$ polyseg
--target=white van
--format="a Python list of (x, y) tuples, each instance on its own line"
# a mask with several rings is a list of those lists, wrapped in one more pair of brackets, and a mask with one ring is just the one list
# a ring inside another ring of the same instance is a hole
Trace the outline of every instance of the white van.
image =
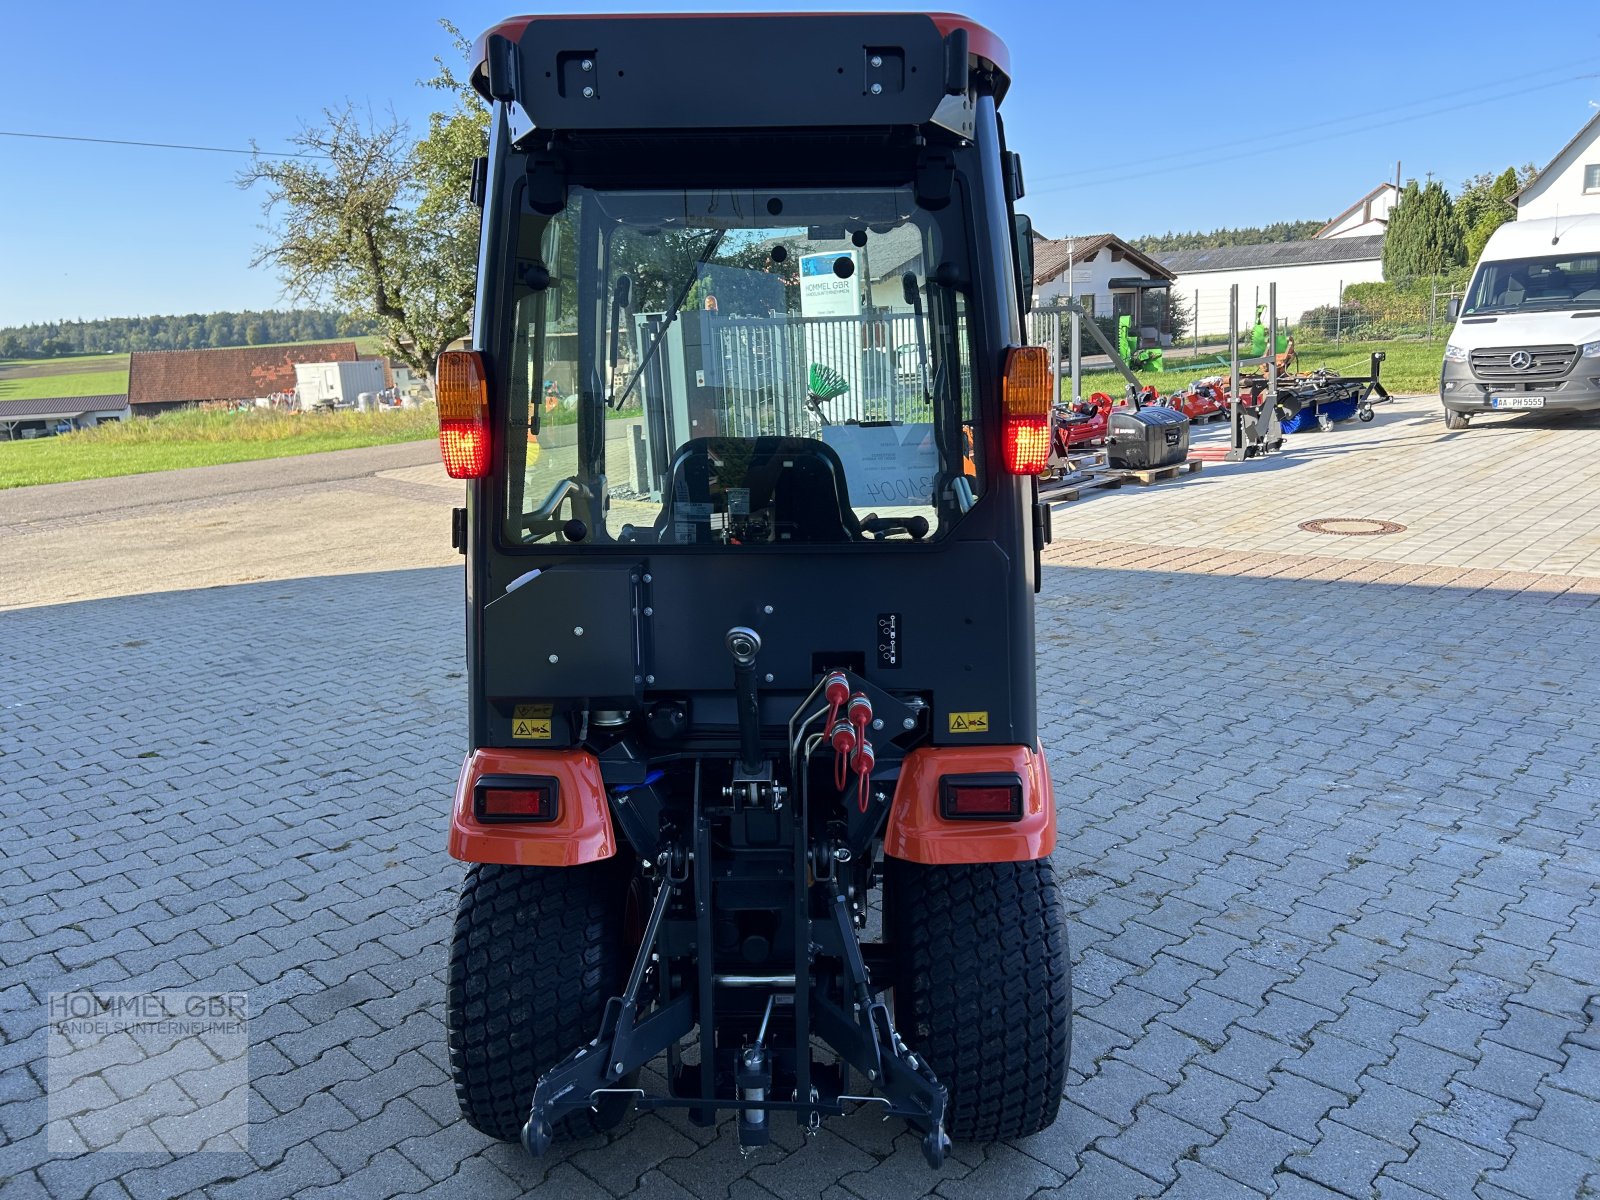
[(1458, 318), (1445, 351), (1440, 389), (1448, 429), (1465, 429), (1474, 413), (1525, 410), (1583, 411), (1600, 409), (1600, 214), (1510, 221), (1492, 234), (1461, 302), (1451, 304)]

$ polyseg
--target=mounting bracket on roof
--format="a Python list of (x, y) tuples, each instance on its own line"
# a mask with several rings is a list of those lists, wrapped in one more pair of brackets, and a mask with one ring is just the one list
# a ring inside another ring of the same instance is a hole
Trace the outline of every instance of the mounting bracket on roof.
[(491, 99), (508, 101), (515, 98), (517, 91), (517, 67), (519, 56), (517, 46), (508, 39), (497, 34), (491, 34), (486, 41), (486, 59), (488, 90)]
[(944, 67), (944, 89), (947, 95), (965, 95), (969, 87), (969, 38), (967, 28), (957, 26), (944, 39), (945, 62)]

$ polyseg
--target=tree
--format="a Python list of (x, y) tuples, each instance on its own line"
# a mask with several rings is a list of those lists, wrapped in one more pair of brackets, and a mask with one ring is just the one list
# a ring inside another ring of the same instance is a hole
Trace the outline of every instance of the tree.
[(1516, 216), (1511, 200), (1521, 185), (1516, 169), (1509, 167), (1497, 177), (1491, 177), (1486, 173), (1468, 181), (1456, 203), (1456, 211), (1464, 232), (1465, 260), (1469, 266), (1476, 264), (1489, 238), (1498, 227)]
[(1383, 272), (1386, 280), (1399, 281), (1440, 274), (1466, 261), (1462, 233), (1449, 195), (1438, 181), (1430, 181), (1421, 188), (1414, 179), (1408, 182), (1390, 216), (1383, 247)]
[[(439, 73), (425, 85), (454, 94), (451, 109), (430, 115), (428, 137), (413, 142), (405, 121), (364, 117), (349, 104), (324, 109), (320, 123), (307, 126), (291, 140), (304, 157), (275, 159), (258, 154), (237, 180), (242, 188), (264, 183), (268, 241), (258, 249), (255, 264), (275, 264), (290, 294), (311, 299), (329, 298), (352, 315), (377, 318), (389, 353), (431, 379), (438, 354), (469, 331), (475, 286), (479, 215), (467, 196), (472, 162), (487, 149), (488, 114), (474, 91), (458, 80), (445, 60), (435, 57)], [(441, 22), (459, 52), (470, 48), (453, 25)]]
[(1323, 219), (1277, 222), (1257, 227), (1223, 228), (1202, 232), (1188, 232), (1144, 235), (1130, 240), (1129, 244), (1146, 253), (1158, 256), (1160, 252), (1239, 245), (1251, 245), (1310, 239), (1327, 223)]

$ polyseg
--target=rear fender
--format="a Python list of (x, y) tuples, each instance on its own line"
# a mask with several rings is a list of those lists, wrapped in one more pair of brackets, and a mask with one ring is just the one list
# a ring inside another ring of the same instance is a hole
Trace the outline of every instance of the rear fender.
[[(616, 854), (616, 843), (604, 785), (596, 757), (582, 750), (478, 749), (465, 758), (456, 788), (448, 844), (451, 857), (468, 862), (531, 866), (575, 866), (608, 858)], [(474, 814), (474, 791), (479, 780), (487, 776), (536, 776), (556, 779), (558, 786), (558, 816), (553, 822), (533, 824), (483, 823)]]
[[(1041, 746), (975, 746), (971, 747), (925, 747), (912, 751), (902, 766), (884, 836), (884, 854), (926, 865), (1033, 861), (1051, 854), (1056, 841), (1056, 818), (1052, 784)], [(945, 819), (940, 812), (940, 782), (945, 776), (1002, 774), (1015, 774), (1022, 782), (1022, 816), (1019, 820), (991, 821)]]

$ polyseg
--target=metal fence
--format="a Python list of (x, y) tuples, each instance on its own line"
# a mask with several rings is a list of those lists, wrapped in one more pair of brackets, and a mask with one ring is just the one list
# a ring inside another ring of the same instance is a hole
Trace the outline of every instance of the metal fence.
[[(921, 420), (927, 417), (925, 398), (932, 383), (921, 347), (928, 345), (926, 322), (919, 340), (916, 317), (910, 313), (878, 312), (859, 316), (815, 317), (730, 318), (711, 324), (721, 378), (705, 381), (720, 388), (727, 404), (726, 433), (743, 437), (812, 433), (820, 422)], [(847, 390), (812, 407), (812, 374), (835, 374)]]

